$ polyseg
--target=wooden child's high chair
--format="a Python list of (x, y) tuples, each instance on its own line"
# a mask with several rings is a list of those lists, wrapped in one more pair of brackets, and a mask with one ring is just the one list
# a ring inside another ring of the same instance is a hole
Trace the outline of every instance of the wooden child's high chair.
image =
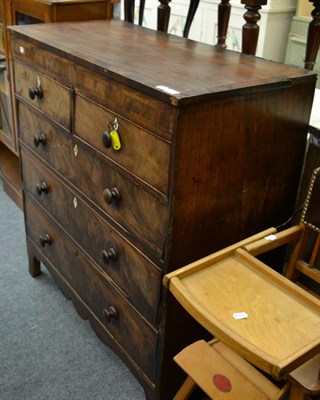
[[(319, 273), (316, 268), (319, 255), (319, 235), (312, 244), (311, 256), (306, 257), (305, 246), (310, 247), (309, 229), (319, 234), (320, 209), (320, 167), (314, 171), (300, 224), (279, 232), (273, 228), (246, 239), (165, 276), (164, 283), (186, 310), (217, 339), (210, 343), (202, 341), (194, 343), (184, 349), (174, 359), (189, 376), (173, 400), (187, 399), (195, 387), (199, 386), (211, 398), (217, 400), (229, 398), (233, 400), (282, 399), (288, 389), (288, 382), (292, 385), (290, 400), (302, 400), (306, 394), (319, 395), (320, 306), (320, 300), (289, 279), (298, 279), (298, 272), (304, 274), (318, 282)], [(290, 242), (295, 243), (287, 271), (287, 277), (281, 275), (255, 257), (260, 254), (284, 245)], [(280, 389), (270, 382), (267, 375), (287, 383)], [(255, 368), (265, 371), (266, 375), (262, 374)], [(311, 374), (313, 379), (310, 385)]]

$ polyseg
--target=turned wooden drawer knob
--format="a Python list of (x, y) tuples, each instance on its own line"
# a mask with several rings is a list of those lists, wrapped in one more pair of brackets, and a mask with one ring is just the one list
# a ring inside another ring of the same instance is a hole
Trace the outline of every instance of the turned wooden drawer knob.
[(103, 310), (103, 315), (107, 322), (109, 322), (113, 319), (118, 319), (119, 315), (119, 314), (115, 307), (111, 306)]
[(35, 146), (37, 147), (41, 144), (44, 145), (48, 144), (47, 143), (46, 137), (44, 133), (40, 133), (38, 136), (38, 134), (34, 135), (34, 137), (33, 141)]
[(118, 251), (115, 249), (111, 247), (106, 250), (104, 250), (101, 252), (101, 256), (104, 263), (109, 263), (110, 259), (112, 261), (117, 261), (118, 259)]
[(32, 100), (36, 99), (35, 98), (36, 96), (39, 100), (40, 99), (43, 97), (43, 92), (40, 85), (35, 87), (30, 87), (28, 91), (29, 95), (29, 98)]
[(121, 197), (119, 192), (117, 188), (113, 187), (115, 188), (110, 189), (106, 188), (103, 192), (103, 197), (107, 204), (111, 204), (114, 202), (115, 202), (119, 201)]
[(36, 190), (38, 195), (41, 195), (42, 193), (47, 194), (49, 192), (49, 188), (47, 184), (45, 183), (47, 182), (41, 182), (36, 185)]
[(52, 244), (52, 240), (50, 236), (48, 235), (50, 234), (46, 234), (42, 236), (40, 236), (39, 240), (42, 247), (45, 247), (46, 245), (50, 245)]

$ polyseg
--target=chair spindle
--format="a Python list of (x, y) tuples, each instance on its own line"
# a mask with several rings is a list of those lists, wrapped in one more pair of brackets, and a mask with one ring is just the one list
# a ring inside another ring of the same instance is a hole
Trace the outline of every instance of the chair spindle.
[[(199, 5), (200, 0), (190, 0), (190, 5), (189, 7), (185, 25), (183, 32), (183, 36), (184, 38), (188, 38), (189, 33), (192, 22), (195, 14)], [(226, 0), (228, 1), (230, 0)]]
[(143, 24), (144, 11), (145, 5), (145, 0), (140, 0), (139, 15), (138, 25), (139, 24), (141, 27)]

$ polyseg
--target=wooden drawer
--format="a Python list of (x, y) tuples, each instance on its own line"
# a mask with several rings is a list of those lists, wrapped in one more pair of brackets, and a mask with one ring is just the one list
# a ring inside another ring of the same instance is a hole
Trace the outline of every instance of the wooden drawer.
[[(112, 164), (102, 160), (96, 155), (88, 150), (86, 146), (73, 140), (72, 136), (64, 133), (20, 103), (19, 110), (20, 139), (35, 151), (46, 162), (52, 165), (60, 174), (88, 197), (94, 205), (98, 205), (100, 209), (104, 210), (111, 219), (125, 230), (130, 239), (146, 245), (146, 249), (150, 254), (155, 253), (158, 259), (162, 257), (165, 244), (165, 235), (168, 228), (168, 203), (155, 192), (146, 190), (136, 182), (117, 172)], [(34, 132), (42, 132), (45, 136), (47, 144), (35, 146), (33, 140)], [(110, 195), (115, 187), (121, 198), (117, 202)], [(112, 200), (111, 205), (106, 202)]]
[[(50, 117), (69, 130), (70, 128), (71, 102), (71, 98), (72, 92), (66, 87), (59, 84), (55, 81), (46, 77), (37, 71), (18, 62), (14, 62), (15, 76), (15, 91), (17, 95)], [(28, 92), (35, 89), (38, 85), (40, 79), (40, 84), (42, 93), (42, 97), (40, 98), (36, 95), (32, 100)]]
[[(25, 198), (26, 216), (26, 225), (27, 235), (37, 244), (44, 257), (48, 258), (61, 275), (109, 332), (116, 341), (151, 380), (155, 380), (155, 362), (158, 334), (135, 310), (131, 305), (112, 284), (103, 277), (84, 254), (63, 232), (46, 213), (39, 208), (27, 194)], [(49, 234), (49, 242), (41, 246), (41, 240)], [(109, 319), (113, 310), (115, 315)]]
[[(158, 190), (167, 195), (168, 191), (169, 164), (170, 154), (170, 144), (122, 118), (110, 111), (78, 95), (75, 100), (75, 134), (100, 151), (108, 157)], [(102, 136), (105, 131), (111, 132), (107, 124), (114, 122), (116, 117), (119, 125), (119, 134), (121, 142), (121, 148), (119, 151), (113, 150), (108, 142), (105, 145)]]
[(136, 91), (114, 80), (110, 79), (86, 69), (78, 65), (75, 65), (75, 86), (76, 92), (94, 100), (102, 105), (142, 127), (153, 132), (167, 140), (171, 140), (173, 134), (176, 128), (178, 113), (178, 108)]
[(37, 200), (55, 219), (99, 265), (112, 279), (120, 288), (131, 302), (152, 324), (156, 325), (158, 301), (162, 279), (161, 271), (147, 258), (87, 205), (71, 190), (67, 187), (24, 149), (22, 149), (21, 154), (22, 165), (24, 173), (24, 189), (33, 195)]
[(34, 67), (48, 76), (58, 80), (62, 83), (68, 86), (72, 83), (72, 64), (65, 58), (34, 45), (30, 42), (28, 42), (20, 38), (16, 38), (11, 41), (12, 54), (15, 59), (19, 60), (23, 63)]

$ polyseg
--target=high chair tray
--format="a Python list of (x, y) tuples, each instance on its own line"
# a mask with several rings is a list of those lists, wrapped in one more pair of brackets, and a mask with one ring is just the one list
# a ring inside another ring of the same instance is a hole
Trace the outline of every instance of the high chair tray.
[(316, 298), (258, 260), (242, 248), (231, 248), (214, 254), (169, 274), (164, 278), (164, 283), (187, 311), (211, 333), (256, 366), (278, 379), (282, 377), (320, 351), (320, 301)]

